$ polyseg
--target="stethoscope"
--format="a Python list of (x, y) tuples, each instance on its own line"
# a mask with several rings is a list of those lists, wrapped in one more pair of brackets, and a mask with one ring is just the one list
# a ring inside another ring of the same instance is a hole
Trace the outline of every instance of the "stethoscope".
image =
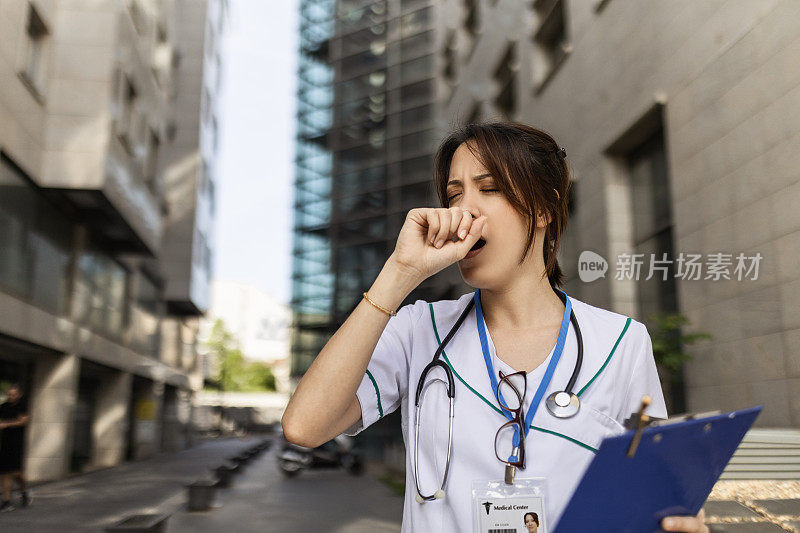
[[(437, 349), (430, 363), (423, 369), (418, 382), (415, 399), (416, 414), (415, 423), (414, 468), (415, 483), (417, 492), (416, 499), (418, 503), (444, 498), (444, 489), (448, 476), (452, 447), (455, 383), (451, 369), (440, 357), (445, 347), (452, 338), (474, 306), (475, 298), (470, 298), (466, 307)], [(449, 400), (449, 413), (448, 446), (444, 473), (441, 485), (433, 494), (423, 495), (420, 488), (418, 468), (419, 430), (421, 415), (421, 405), (428, 387), (435, 382), (440, 382), (446, 386)], [(583, 357), (583, 341), (579, 325), (573, 309), (570, 304), (570, 316), (569, 321), (574, 327), (577, 340), (578, 351), (574, 368), (565, 390), (552, 393), (545, 401), (546, 408), (554, 416), (558, 418), (568, 418), (578, 414), (580, 407), (580, 401), (577, 395), (572, 392), (581, 369)], [(426, 383), (426, 378), (429, 372), (436, 367), (442, 368), (447, 376), (447, 382), (440, 378), (435, 377)], [(559, 289), (555, 289), (559, 298), (567, 307), (567, 294)]]

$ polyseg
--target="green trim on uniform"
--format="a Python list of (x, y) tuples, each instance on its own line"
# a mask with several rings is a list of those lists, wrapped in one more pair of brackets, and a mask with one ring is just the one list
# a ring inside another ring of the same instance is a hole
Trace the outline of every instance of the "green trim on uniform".
[(373, 376), (367, 368), (366, 373), (372, 382), (373, 386), (374, 386), (377, 398), (377, 402), (379, 413), (379, 419), (383, 417), (383, 412), (381, 400), (378, 386), (376, 381)]
[[(454, 374), (466, 387), (487, 404), (491, 408), (502, 416), (504, 416), (500, 408), (496, 406), (472, 387), (460, 376), (451, 363), (444, 350), (442, 350), (443, 359)], [(531, 429), (561, 437), (569, 441), (595, 453), (597, 452), (597, 449), (566, 435), (550, 430), (531, 425)], [(438, 343), (441, 344), (441, 342), (436, 325), (434, 312), (432, 304), (429, 303), (431, 318), (435, 335)]]
[(595, 453), (597, 453), (598, 450), (578, 440), (563, 434), (554, 431), (541, 428), (531, 425), (531, 429), (559, 436), (568, 440)]
[(624, 327), (613, 347), (602, 366), (600, 368), (596, 373), (576, 395), (580, 397), (582, 393), (586, 390), (605, 368), (609, 362), (620, 342), (623, 337), (628, 329), (632, 319), (628, 316)]

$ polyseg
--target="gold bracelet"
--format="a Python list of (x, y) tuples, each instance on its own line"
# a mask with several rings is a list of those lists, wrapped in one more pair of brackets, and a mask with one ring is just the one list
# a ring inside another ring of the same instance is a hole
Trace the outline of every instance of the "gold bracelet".
[(380, 310), (385, 313), (391, 316), (396, 316), (396, 312), (395, 311), (391, 311), (379, 305), (372, 300), (367, 296), (367, 292), (363, 292), (363, 296), (367, 301)]

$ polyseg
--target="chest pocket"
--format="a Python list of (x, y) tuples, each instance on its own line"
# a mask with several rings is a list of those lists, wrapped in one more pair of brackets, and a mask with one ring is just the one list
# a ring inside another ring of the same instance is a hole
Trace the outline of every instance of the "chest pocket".
[(584, 402), (575, 416), (565, 419), (556, 418), (544, 408), (540, 417), (538, 412), (533, 424), (535, 431), (543, 432), (564, 438), (576, 445), (581, 446), (591, 451), (596, 452), (605, 437), (621, 434), (626, 430), (618, 421)]

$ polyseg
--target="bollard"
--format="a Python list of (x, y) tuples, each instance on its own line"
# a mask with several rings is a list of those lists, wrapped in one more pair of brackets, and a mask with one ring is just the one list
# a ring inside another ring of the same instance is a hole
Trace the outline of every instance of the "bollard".
[(108, 533), (119, 533), (123, 532), (130, 533), (162, 533), (166, 531), (166, 525), (169, 515), (163, 514), (136, 514), (125, 518), (111, 526), (104, 529)]
[(190, 511), (205, 511), (212, 507), (216, 491), (216, 482), (209, 480), (200, 480), (193, 483), (186, 485), (187, 491), (187, 509)]
[(225, 463), (215, 468), (217, 480), (216, 487), (223, 488), (230, 487), (231, 479), (233, 472), (232, 468), (229, 464)]

